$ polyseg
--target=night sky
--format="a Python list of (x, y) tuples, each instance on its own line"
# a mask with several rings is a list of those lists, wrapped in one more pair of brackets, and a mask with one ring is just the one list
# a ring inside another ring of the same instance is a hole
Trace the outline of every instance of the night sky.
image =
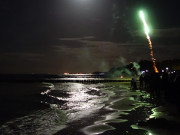
[(174, 0), (169, 1), (159, 0), (0, 0), (0, 15), (1, 19), (0, 24), (0, 73), (48, 73), (57, 74), (66, 72), (75, 73), (79, 72), (86, 73), (90, 73), (96, 71), (107, 71), (112, 67), (121, 66), (130, 62), (130, 61), (151, 60), (149, 47), (143, 29), (143, 25), (138, 14), (139, 10), (144, 10), (147, 16), (147, 22), (151, 29), (150, 34), (153, 46), (154, 54), (157, 61), (176, 59), (180, 59), (180, 21), (179, 16), (180, 10), (178, 1)]

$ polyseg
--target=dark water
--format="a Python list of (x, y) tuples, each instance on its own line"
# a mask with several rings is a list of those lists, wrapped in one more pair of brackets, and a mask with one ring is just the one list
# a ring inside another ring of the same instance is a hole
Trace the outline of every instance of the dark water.
[(0, 74), (0, 81), (5, 82), (20, 82), (18, 81), (24, 82), (28, 81), (29, 82), (47, 81), (53, 82), (54, 81), (66, 81), (83, 80), (104, 80), (105, 78), (104, 74), (100, 73), (102, 74), (71, 74), (67, 75), (61, 74), (58, 75), (54, 74)]
[(0, 134), (5, 135), (26, 135), (24, 134), (33, 135), (72, 135), (81, 135), (88, 134), (86, 135), (105, 134), (126, 134), (151, 135), (151, 131), (132, 127), (140, 120), (144, 120), (151, 117), (152, 111), (151, 113), (152, 105), (148, 101), (148, 94), (138, 91), (130, 91), (124, 88), (124, 84), (126, 87), (130, 84), (120, 83), (98, 83), (94, 84), (72, 83), (36, 83), (28, 82), (30, 83), (9, 83), (5, 82), (0, 85), (1, 108), (0, 117), (1, 117)]
[[(1, 98), (2, 110), (1, 115), (5, 122), (7, 119), (7, 122), (3, 123), (0, 129), (0, 133), (5, 134), (53, 134), (65, 127), (70, 123), (88, 117), (103, 107), (109, 96), (113, 94), (107, 91), (102, 90), (105, 86), (102, 84), (92, 84), (70, 83), (54, 83), (56, 84), (48, 83), (40, 83), (42, 84), (30, 83), (24, 84), (18, 83), (14, 83), (10, 84), (4, 83), (6, 84), (1, 84), (1, 93), (4, 97)], [(42, 94), (38, 94), (39, 91)]]

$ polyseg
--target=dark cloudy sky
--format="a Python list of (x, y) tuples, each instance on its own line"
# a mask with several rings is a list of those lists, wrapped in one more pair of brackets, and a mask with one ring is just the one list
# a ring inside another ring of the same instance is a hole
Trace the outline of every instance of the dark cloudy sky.
[(0, 24), (0, 73), (61, 73), (66, 72), (75, 73), (79, 72), (88, 73), (96, 71), (106, 71), (114, 66), (120, 66), (131, 61), (138, 61), (143, 59), (150, 60), (149, 50), (147, 41), (143, 32), (143, 25), (138, 15), (138, 11), (142, 9), (146, 12), (148, 24), (151, 28), (150, 34), (156, 59), (160, 61), (168, 59), (180, 58), (179, 49), (180, 51), (180, 22), (179, 15), (180, 11), (179, 4), (177, 0), (166, 1), (162, 0), (0, 0), (0, 15), (1, 19)]

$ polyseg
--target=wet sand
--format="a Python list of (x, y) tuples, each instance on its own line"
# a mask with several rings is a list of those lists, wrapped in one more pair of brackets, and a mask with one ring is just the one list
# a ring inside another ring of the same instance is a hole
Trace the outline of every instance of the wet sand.
[(111, 96), (108, 100), (107, 104), (97, 112), (90, 116), (68, 124), (68, 127), (55, 134), (58, 135), (64, 134), (71, 135), (81, 135), (88, 134), (86, 135), (101, 134), (146, 134), (149, 132), (142, 129), (134, 129), (130, 126), (137, 123), (141, 120), (144, 120), (150, 116), (152, 112), (151, 111), (151, 110), (153, 106), (148, 100), (149, 100), (149, 95), (145, 95), (148, 93), (137, 91), (132, 91), (128, 90), (130, 84), (128, 83), (107, 83), (104, 85), (116, 87), (112, 91), (116, 93), (115, 94)]
[[(164, 135), (180, 134), (179, 126), (180, 124), (179, 116), (178, 116), (176, 108), (171, 105), (170, 109), (166, 103), (160, 103), (161, 101), (157, 100), (155, 101), (150, 99), (150, 94), (144, 91), (136, 90), (129, 90), (130, 83), (125, 83), (116, 83), (104, 84), (107, 85), (111, 85), (116, 86), (121, 88), (121, 91), (116, 91), (116, 94), (110, 97), (109, 101), (112, 100), (111, 104), (106, 104), (106, 107), (101, 109), (97, 113), (90, 117), (69, 123), (68, 127), (56, 133), (56, 135), (66, 134), (69, 135), (93, 135), (97, 134), (108, 135), (110, 134), (115, 135), (119, 134), (126, 135)], [(157, 126), (155, 123), (162, 125), (162, 122), (158, 122), (162, 119), (160, 118), (166, 119), (166, 121), (169, 126)], [(154, 123), (149, 123), (151, 120), (155, 120)], [(149, 124), (140, 124), (142, 123), (147, 123)], [(120, 94), (121, 96), (117, 95)], [(120, 97), (123, 96), (123, 98)]]

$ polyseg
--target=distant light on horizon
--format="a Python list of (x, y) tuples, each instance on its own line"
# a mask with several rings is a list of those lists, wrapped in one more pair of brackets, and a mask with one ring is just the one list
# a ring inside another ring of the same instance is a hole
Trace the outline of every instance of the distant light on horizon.
[(71, 73), (64, 73), (64, 75), (69, 75)]
[(88, 2), (93, 0), (76, 0), (79, 2)]

